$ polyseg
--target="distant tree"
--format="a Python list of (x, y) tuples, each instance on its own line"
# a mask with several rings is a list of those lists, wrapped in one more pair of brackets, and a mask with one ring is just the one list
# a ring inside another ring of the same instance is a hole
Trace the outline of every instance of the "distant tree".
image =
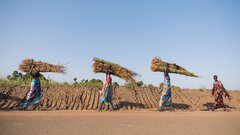
[(94, 79), (92, 79), (89, 81), (84, 79), (83, 78), (79, 84), (82, 86), (103, 86), (103, 84), (102, 80), (93, 78)]
[(9, 81), (12, 80), (12, 79), (11, 75), (8, 75), (7, 78)]
[(12, 76), (14, 80), (18, 79), (18, 71), (14, 70), (16, 71), (13, 71)]
[(151, 84), (149, 84), (148, 87), (153, 87), (153, 85)]
[(129, 87), (133, 87), (136, 86), (132, 83), (128, 82), (124, 84), (126, 85), (125, 86)]
[(74, 82), (78, 81), (77, 80), (77, 78), (73, 78)]
[(114, 81), (112, 86), (114, 87), (118, 87), (120, 85), (116, 82), (115, 83)]
[(159, 84), (161, 85), (159, 85), (161, 89), (162, 88), (163, 88), (164, 83), (163, 82)]
[(180, 87), (172, 85), (171, 88), (176, 89), (180, 89)]
[(138, 81), (136, 84), (137, 86), (142, 87), (144, 83), (142, 82), (144, 81)]
[(79, 85), (78, 81), (77, 83), (77, 78), (73, 78), (74, 82), (72, 85)]
[(67, 82), (63, 82), (63, 85), (69, 85), (69, 83)]
[(23, 76), (23, 75), (20, 71), (18, 74), (19, 79), (20, 78), (24, 77)]

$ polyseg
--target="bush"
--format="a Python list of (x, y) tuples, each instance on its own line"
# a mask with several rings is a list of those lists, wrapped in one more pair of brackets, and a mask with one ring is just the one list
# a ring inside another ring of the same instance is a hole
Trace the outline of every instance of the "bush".
[(148, 87), (153, 87), (153, 85), (151, 84), (149, 84)]
[(92, 79), (89, 81), (84, 79), (80, 81), (82, 82), (78, 83), (82, 86), (103, 86), (103, 84), (102, 80), (93, 78), (94, 79)]
[(125, 86), (130, 87), (139, 86), (140, 87), (144, 86), (144, 83), (142, 81), (138, 81), (138, 83), (137, 81), (135, 86), (133, 83), (127, 82), (125, 85)]
[(162, 88), (163, 88), (164, 83), (162, 83), (164, 82), (160, 83), (159, 87)]
[(112, 86), (114, 87), (118, 87), (120, 85), (116, 82), (113, 82)]
[[(8, 75), (7, 78), (8, 79), (1, 78), (0, 81), (0, 85), (14, 85), (27, 86), (31, 85), (31, 82), (33, 78), (32, 77), (30, 74), (31, 73), (26, 73), (23, 75), (22, 73), (15, 70), (16, 71), (13, 71), (12, 75)], [(41, 73), (39, 78), (42, 86), (47, 86), (52, 85), (52, 82), (48, 80), (47, 80)]]
[(69, 83), (67, 82), (63, 82), (62, 85), (67, 86), (69, 86)]
[(144, 83), (142, 82), (144, 81), (140, 81), (136, 82), (136, 85), (140, 87), (142, 87)]

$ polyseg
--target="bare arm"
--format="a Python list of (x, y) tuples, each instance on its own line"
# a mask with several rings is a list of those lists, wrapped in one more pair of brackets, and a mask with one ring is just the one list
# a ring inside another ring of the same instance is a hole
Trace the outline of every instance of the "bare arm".
[(165, 73), (165, 77), (169, 77), (168, 72), (168, 63), (166, 64)]
[(33, 60), (34, 59), (32, 59), (30, 71), (29, 73), (32, 75), (32, 71), (34, 67)]

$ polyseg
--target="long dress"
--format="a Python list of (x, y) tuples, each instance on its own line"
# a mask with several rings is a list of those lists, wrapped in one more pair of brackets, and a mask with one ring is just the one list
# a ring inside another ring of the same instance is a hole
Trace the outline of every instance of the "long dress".
[(24, 107), (28, 107), (29, 106), (37, 103), (40, 102), (41, 96), (41, 89), (40, 80), (38, 79), (35, 80), (34, 78), (31, 83), (31, 89), (30, 89), (26, 98), (26, 100), (24, 104)]
[(105, 102), (113, 103), (112, 98), (112, 79), (109, 74), (106, 78), (104, 85), (101, 91), (98, 92), (102, 95), (101, 96), (99, 100)]
[(163, 107), (164, 106), (172, 104), (171, 92), (170, 77), (165, 77), (164, 80), (164, 84), (161, 96), (160, 97), (159, 106)]
[(212, 94), (215, 98), (215, 102), (213, 106), (213, 109), (217, 108), (215, 107), (220, 107), (225, 108), (223, 100), (223, 96), (224, 96), (230, 100), (231, 98), (227, 91), (226, 90), (223, 86), (223, 84), (219, 81), (215, 81), (213, 84)]

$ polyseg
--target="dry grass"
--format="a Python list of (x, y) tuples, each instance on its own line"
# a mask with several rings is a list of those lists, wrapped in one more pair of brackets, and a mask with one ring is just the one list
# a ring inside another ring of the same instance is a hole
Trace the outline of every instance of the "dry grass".
[(189, 72), (184, 68), (178, 65), (170, 63), (165, 62), (160, 59), (161, 58), (156, 57), (154, 58), (153, 59), (151, 63), (151, 71), (155, 72), (159, 71), (160, 72), (164, 72), (166, 69), (166, 64), (168, 64), (168, 69), (166, 70), (170, 73), (173, 73), (180, 74), (193, 77), (199, 77), (193, 73)]
[(135, 76), (139, 76), (139, 74), (128, 69), (121, 66), (117, 64), (113, 63), (103, 60), (102, 60), (98, 58), (93, 58), (93, 61), (95, 61), (93, 65), (93, 71), (96, 73), (106, 73), (109, 66), (110, 65), (111, 65), (111, 69), (108, 71), (112, 74), (123, 79), (124, 80), (130, 82), (134, 82), (135, 84), (135, 80), (134, 78)]
[(20, 63), (19, 69), (20, 71), (25, 72), (30, 72), (31, 67), (32, 63), (34, 65), (33, 72), (52, 72), (61, 73), (65, 73), (65, 67), (61, 65), (55, 65), (48, 63), (40, 61), (36, 61), (28, 58), (24, 60), (23, 61), (21, 65)]

